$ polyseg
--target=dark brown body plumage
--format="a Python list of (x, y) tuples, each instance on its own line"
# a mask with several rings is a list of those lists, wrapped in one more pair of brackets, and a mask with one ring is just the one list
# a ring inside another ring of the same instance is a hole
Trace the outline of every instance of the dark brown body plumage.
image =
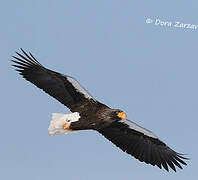
[(87, 102), (77, 106), (71, 110), (73, 111), (71, 112), (80, 112), (80, 117), (79, 121), (71, 123), (70, 128), (72, 130), (83, 130), (88, 129), (99, 130), (104, 128), (108, 126), (114, 121), (117, 120), (112, 118), (114, 110), (103, 104), (97, 101), (91, 100)]

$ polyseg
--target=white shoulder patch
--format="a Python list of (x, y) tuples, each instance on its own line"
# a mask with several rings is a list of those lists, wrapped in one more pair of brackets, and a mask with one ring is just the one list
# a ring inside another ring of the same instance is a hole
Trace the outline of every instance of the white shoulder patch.
[(52, 121), (51, 119), (50, 124), (48, 129), (48, 133), (49, 135), (62, 134), (66, 134), (70, 132), (74, 132), (72, 131), (68, 131), (64, 129), (64, 124), (70, 124), (70, 123), (78, 121), (80, 118), (80, 116), (78, 112), (76, 112), (69, 114), (65, 114), (53, 113), (52, 116)]
[(76, 90), (81, 93), (87, 98), (90, 99), (94, 99), (80, 84), (75, 78), (68, 76), (66, 76), (67, 80), (71, 83)]
[(118, 122), (121, 122), (124, 124), (126, 124), (130, 127), (129, 128), (142, 133), (147, 136), (150, 137), (157, 139), (159, 138), (152, 132), (151, 131), (144, 128), (131, 121), (123, 119)]

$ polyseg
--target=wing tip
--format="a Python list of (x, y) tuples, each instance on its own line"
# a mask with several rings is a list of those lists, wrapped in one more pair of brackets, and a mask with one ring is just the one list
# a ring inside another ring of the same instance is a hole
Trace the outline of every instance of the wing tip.
[(187, 154), (184, 154), (178, 153), (172, 150), (173, 154), (172, 155), (171, 153), (169, 157), (167, 153), (167, 157), (163, 159), (165, 160), (164, 161), (168, 164), (168, 168), (169, 167), (176, 172), (177, 172), (176, 166), (177, 167), (180, 169), (184, 169), (183, 168), (181, 165), (181, 164), (187, 166), (187, 165), (188, 164), (181, 159), (190, 160), (189, 158), (183, 156)]
[[(43, 67), (29, 51), (29, 54), (27, 53), (26, 52), (23, 48), (20, 48), (20, 49), (22, 53), (15, 51), (15, 52), (18, 56), (18, 57), (13, 55), (12, 58), (15, 58), (13, 59), (15, 60), (11, 59), (12, 64), (13, 63), (15, 63), (11, 65), (13, 66), (20, 69), (20, 70), (23, 69), (23, 70), (29, 68), (31, 67), (29, 66), (38, 66)], [(19, 71), (16, 69), (15, 69), (15, 70)]]

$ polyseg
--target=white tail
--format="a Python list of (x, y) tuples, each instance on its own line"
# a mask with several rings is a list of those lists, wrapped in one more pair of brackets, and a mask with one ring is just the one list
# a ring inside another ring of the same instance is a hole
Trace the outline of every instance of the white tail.
[(64, 125), (66, 124), (70, 124), (70, 123), (78, 121), (80, 117), (78, 112), (74, 112), (76, 113), (67, 114), (63, 114), (55, 113), (52, 114), (52, 121), (51, 119), (50, 124), (48, 129), (48, 133), (49, 135), (62, 134), (66, 134), (70, 132), (73, 132), (71, 131), (66, 131), (68, 130), (64, 129)]

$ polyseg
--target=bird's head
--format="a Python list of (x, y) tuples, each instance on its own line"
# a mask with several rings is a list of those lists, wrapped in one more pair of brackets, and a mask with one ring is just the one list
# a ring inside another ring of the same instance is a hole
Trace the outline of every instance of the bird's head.
[(114, 114), (117, 120), (118, 117), (120, 121), (121, 118), (122, 119), (126, 119), (127, 117), (127, 115), (121, 110), (116, 110), (114, 113)]

